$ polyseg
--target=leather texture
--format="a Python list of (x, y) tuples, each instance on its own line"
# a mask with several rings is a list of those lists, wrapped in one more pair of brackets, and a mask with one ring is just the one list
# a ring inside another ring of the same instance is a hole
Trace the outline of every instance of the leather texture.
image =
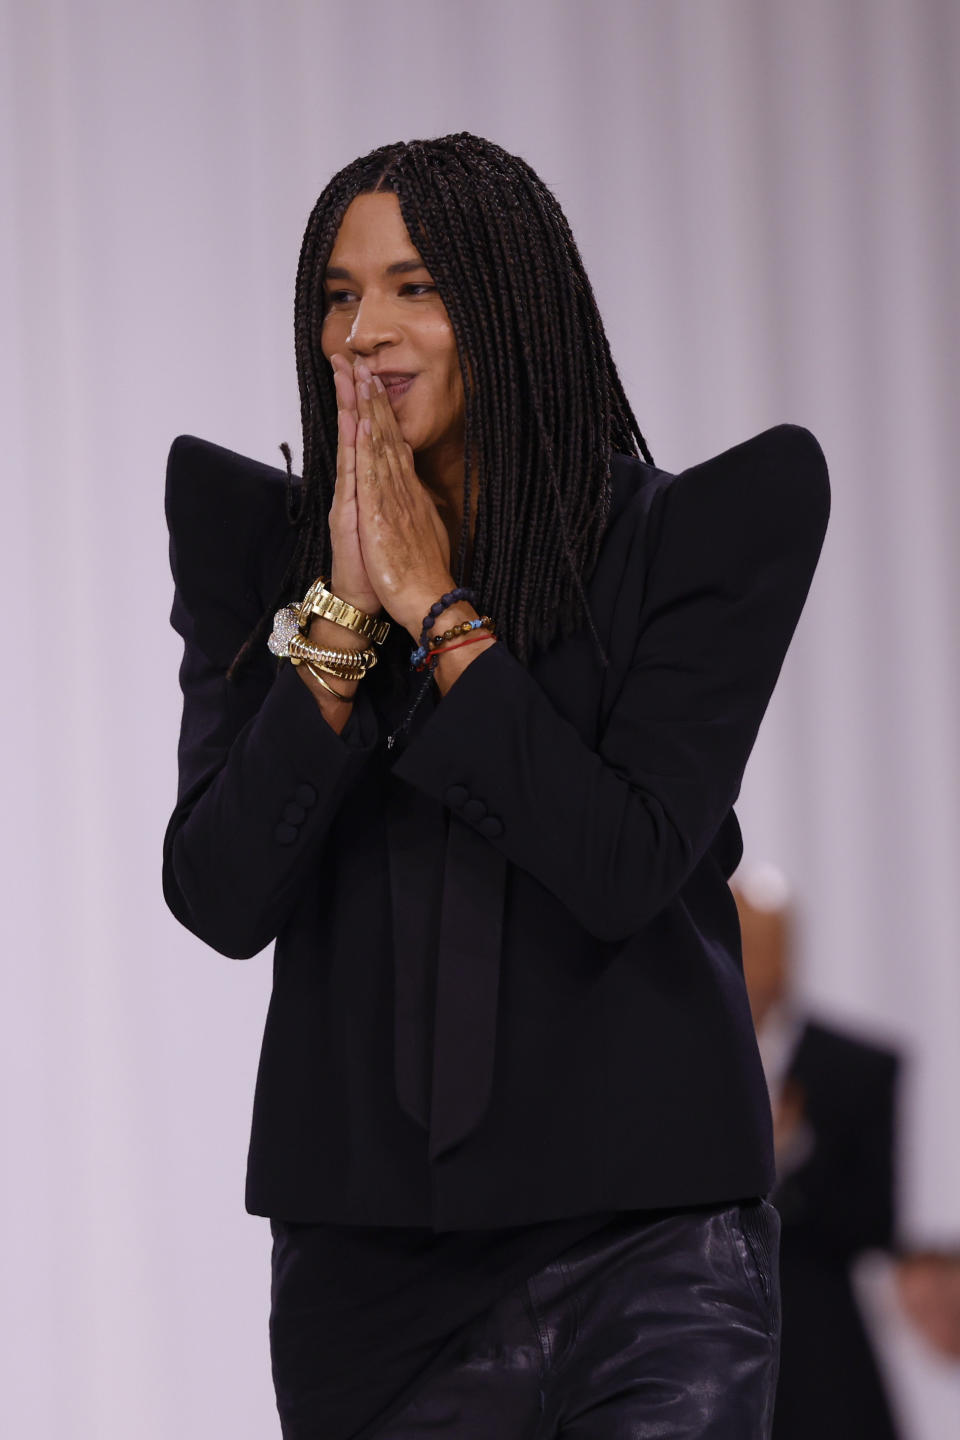
[[(677, 1213), (650, 1221), (618, 1221), (569, 1249), (469, 1325), (392, 1416), (361, 1432), (364, 1440), (420, 1440), (441, 1435), (463, 1440), (740, 1440), (769, 1440), (778, 1362), (780, 1311), (777, 1265), (779, 1217), (766, 1201)], [(312, 1429), (283, 1427), (285, 1440), (312, 1440)]]

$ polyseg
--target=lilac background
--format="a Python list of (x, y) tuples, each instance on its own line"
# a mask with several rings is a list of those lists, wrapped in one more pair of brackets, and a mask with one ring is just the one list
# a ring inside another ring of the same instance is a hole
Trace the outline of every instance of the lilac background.
[[(960, 7), (947, 0), (661, 0), (657, 3), (308, 3), (304, 0), (8, 0), (0, 5), (0, 318), (4, 455), (3, 571), (8, 597), (2, 1015), (3, 1262), (0, 1429), (44, 1440), (193, 1440), (277, 1435), (267, 1353), (268, 1226), (241, 1208), (247, 1127), (270, 964), (224, 961), (179, 928), (161, 904), (158, 851), (175, 789), (178, 642), (167, 625), (171, 594), (162, 511), (163, 466), (171, 438), (187, 430), (277, 464), (280, 439), (299, 447), (291, 300), (299, 239), (313, 199), (338, 165), (384, 141), (469, 128), (525, 155), (557, 192), (582, 247), (627, 387), (659, 463), (677, 470), (784, 419), (812, 427), (830, 460), (836, 502), (820, 572), (749, 771), (740, 808), (750, 858), (775, 858), (794, 878), (805, 913), (803, 990), (814, 1004), (916, 1051), (905, 1101), (905, 1231), (916, 1241), (956, 1240), (960, 1230), (958, 876), (957, 282)], [(894, 1315), (882, 1266), (865, 1284), (912, 1436), (942, 1440), (960, 1412), (960, 1377), (927, 1357)]]

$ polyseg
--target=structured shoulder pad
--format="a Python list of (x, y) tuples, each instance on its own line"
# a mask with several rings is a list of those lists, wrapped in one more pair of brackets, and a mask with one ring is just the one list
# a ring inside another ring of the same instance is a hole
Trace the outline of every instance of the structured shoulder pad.
[(674, 507), (694, 507), (698, 524), (693, 525), (690, 539), (708, 549), (726, 542), (730, 551), (757, 559), (807, 551), (815, 560), (822, 545), (831, 506), (827, 465), (820, 445), (810, 431), (798, 425), (782, 424), (763, 432), (710, 459), (679, 473), (671, 488)]
[(728, 598), (768, 590), (802, 604), (814, 572), (825, 534), (830, 508), (829, 476), (822, 450), (809, 429), (785, 423), (768, 430), (708, 460), (680, 472), (657, 494), (648, 536), (648, 556), (659, 575), (659, 601), (669, 604), (671, 591), (681, 592), (694, 582)]
[(293, 531), (286, 518), (286, 472), (192, 435), (182, 435), (173, 440), (167, 461), (165, 510), (170, 537), (170, 561), (176, 588), (173, 622), (179, 632), (199, 644), (210, 659), (228, 661), (274, 597), (293, 544)]

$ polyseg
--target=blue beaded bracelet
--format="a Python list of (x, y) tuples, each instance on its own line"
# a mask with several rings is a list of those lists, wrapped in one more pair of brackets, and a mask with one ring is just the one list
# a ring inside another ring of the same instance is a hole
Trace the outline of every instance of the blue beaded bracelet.
[(468, 588), (458, 587), (442, 596), (439, 600), (432, 605), (429, 613), (424, 619), (420, 637), (419, 648), (425, 652), (427, 647), (428, 634), (436, 619), (441, 613), (459, 600), (465, 600), (476, 605), (476, 593)]

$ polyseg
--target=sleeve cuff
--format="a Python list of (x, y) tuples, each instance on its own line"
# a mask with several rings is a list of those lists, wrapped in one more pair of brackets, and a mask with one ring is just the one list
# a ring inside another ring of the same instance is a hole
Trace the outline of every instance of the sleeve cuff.
[(372, 753), (380, 736), (377, 717), (368, 696), (358, 689), (351, 713), (339, 735), (327, 721), (307, 686), (295, 672), (295, 667), (287, 663), (283, 668), (262, 706), (258, 719), (275, 748), (281, 748), (286, 756), (299, 766), (328, 772), (332, 758), (361, 760)]

